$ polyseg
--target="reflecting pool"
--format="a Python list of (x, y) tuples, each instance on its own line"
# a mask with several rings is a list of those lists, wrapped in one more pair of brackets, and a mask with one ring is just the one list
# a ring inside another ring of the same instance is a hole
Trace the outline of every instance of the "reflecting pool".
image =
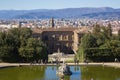
[[(16, 67), (4, 68), (0, 69), (0, 80), (59, 80), (59, 78), (56, 74), (56, 69), (57, 71), (58, 66), (23, 66), (21, 67)], [(101, 66), (70, 66), (70, 68), (73, 73), (71, 76), (65, 76), (65, 79), (63, 80), (120, 80), (120, 68), (107, 67)]]

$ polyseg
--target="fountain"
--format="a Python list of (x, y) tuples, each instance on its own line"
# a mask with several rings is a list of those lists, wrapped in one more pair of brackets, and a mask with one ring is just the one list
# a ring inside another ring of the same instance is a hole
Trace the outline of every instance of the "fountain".
[[(64, 76), (67, 75), (72, 75), (72, 72), (70, 71), (70, 67), (66, 64), (64, 60), (66, 59), (63, 59), (62, 62), (63, 62), (61, 66), (60, 65), (56, 73), (60, 78), (60, 79), (64, 79)], [(63, 57), (63, 53), (61, 53), (59, 49), (58, 50), (57, 54), (53, 53), (55, 54), (53, 54), (56, 60), (58, 60), (58, 62), (60, 62), (62, 57)]]
[(61, 52), (60, 51), (58, 47), (58, 51), (52, 54), (52, 62), (54, 62), (58, 63), (63, 62), (62, 56), (63, 58), (63, 53)]
[(70, 68), (67, 64), (63, 63), (58, 69), (56, 73), (60, 78), (61, 79), (63, 79), (65, 75), (72, 75), (72, 71), (71, 73)]

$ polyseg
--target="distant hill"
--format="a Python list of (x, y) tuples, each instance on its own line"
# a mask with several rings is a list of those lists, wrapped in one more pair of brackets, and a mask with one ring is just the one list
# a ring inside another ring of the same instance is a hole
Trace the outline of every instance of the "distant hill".
[(81, 16), (84, 18), (89, 18), (102, 19), (120, 19), (120, 12), (102, 12), (101, 13), (97, 13), (85, 14)]
[(120, 9), (114, 9), (109, 7), (95, 8), (89, 8), (85, 7), (87, 8), (74, 8), (58, 9), (44, 9), (28, 10), (0, 10), (0, 19), (44, 19), (53, 17), (56, 18), (99, 18), (106, 19), (115, 18), (119, 18), (120, 20)]

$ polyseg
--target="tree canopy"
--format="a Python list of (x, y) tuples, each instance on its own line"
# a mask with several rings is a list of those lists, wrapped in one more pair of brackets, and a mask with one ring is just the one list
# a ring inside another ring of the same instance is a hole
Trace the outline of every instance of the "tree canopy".
[(108, 24), (108, 26), (101, 26), (97, 24), (95, 26), (94, 24), (93, 31), (92, 33), (88, 33), (84, 35), (81, 39), (81, 42), (78, 50), (78, 54), (77, 54), (79, 57), (80, 59), (82, 55), (83, 56), (82, 59), (87, 59), (91, 61), (97, 61), (95, 62), (99, 61), (99, 62), (103, 61), (101, 62), (106, 61), (114, 61), (115, 57), (116, 58), (120, 59), (120, 51), (119, 53), (120, 49), (120, 30), (118, 30), (118, 35), (113, 35), (112, 32), (111, 24)]
[(46, 46), (42, 43), (42, 41), (36, 38), (33, 38), (32, 35), (32, 30), (29, 28), (13, 28), (6, 32), (0, 32), (0, 60), (10, 62), (20, 62), (24, 61), (25, 62), (29, 62), (34, 60), (38, 61), (37, 60), (41, 59), (46, 60), (48, 57)]

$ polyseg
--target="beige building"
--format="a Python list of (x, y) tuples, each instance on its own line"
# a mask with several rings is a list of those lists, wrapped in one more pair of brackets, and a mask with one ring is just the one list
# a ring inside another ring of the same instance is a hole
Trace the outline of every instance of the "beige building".
[(80, 43), (81, 36), (83, 36), (83, 34), (80, 30), (82, 29), (76, 28), (46, 28), (44, 29), (34, 29), (33, 32), (33, 37), (38, 38), (40, 38), (46, 45), (48, 49), (48, 52), (51, 54), (55, 52), (57, 52), (58, 48), (60, 51), (61, 52), (62, 52), (66, 54), (72, 54), (76, 53), (76, 52), (78, 49), (78, 47)]
[(41, 39), (46, 45), (49, 53), (51, 54), (58, 51), (59, 49), (60, 51), (61, 52), (65, 54), (73, 54), (77, 52), (78, 48), (79, 44), (80, 46), (81, 38), (86, 31), (86, 28), (81, 28), (83, 29), (79, 28), (67, 27), (68, 28), (64, 27), (58, 28), (54, 25), (54, 21), (53, 17), (50, 21), (50, 26), (49, 28), (33, 29), (33, 37)]
[(57, 52), (58, 48), (61, 52), (66, 53), (74, 53), (75, 50), (76, 52), (78, 44), (77, 41), (78, 43), (77, 38), (77, 36), (74, 36), (77, 34), (73, 31), (76, 29), (60, 28), (62, 29), (48, 29), (43, 31), (42, 36), (42, 40), (48, 47), (49, 54), (50, 53)]

